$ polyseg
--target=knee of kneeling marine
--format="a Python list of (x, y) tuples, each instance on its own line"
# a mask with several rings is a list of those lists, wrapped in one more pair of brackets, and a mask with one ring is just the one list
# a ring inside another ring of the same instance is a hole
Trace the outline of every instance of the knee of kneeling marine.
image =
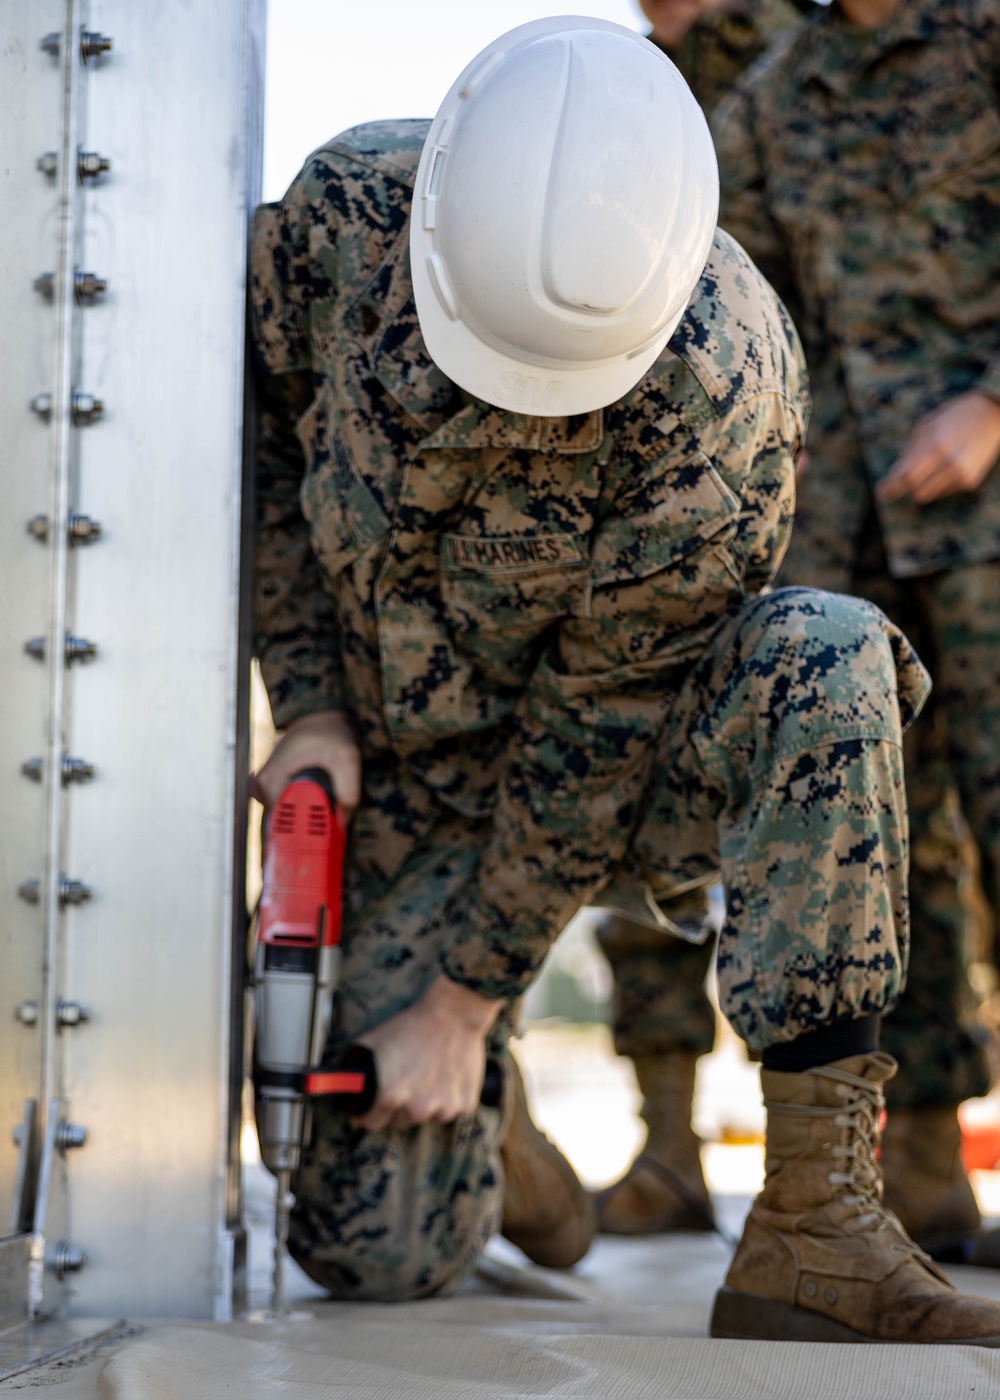
[(896, 714), (905, 729), (920, 711), (930, 691), (930, 677), (907, 638), (874, 604), (857, 597), (791, 586), (758, 598), (747, 615), (752, 628), (753, 669), (759, 676), (782, 677), (776, 690), (802, 714), (810, 713), (821, 722), (828, 715), (832, 729), (840, 730), (853, 723), (863, 727), (874, 720), (896, 731)]
[(449, 1236), (416, 1240), (370, 1231), (340, 1242), (314, 1237), (293, 1218), (289, 1241), (289, 1253), (305, 1274), (339, 1301), (402, 1302), (451, 1294), (473, 1270), (489, 1238), (500, 1229), (499, 1201), (493, 1210), (483, 1213), (469, 1233), (461, 1238)]

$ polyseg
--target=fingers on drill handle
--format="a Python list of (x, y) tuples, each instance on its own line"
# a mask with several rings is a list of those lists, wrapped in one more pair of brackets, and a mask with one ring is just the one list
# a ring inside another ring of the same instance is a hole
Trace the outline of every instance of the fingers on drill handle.
[[(306, 1076), (305, 1086), (307, 1097), (323, 1097), (331, 1107), (357, 1117), (363, 1116), (372, 1107), (378, 1092), (378, 1073), (374, 1054), (367, 1046), (353, 1045), (347, 1049), (334, 1066), (327, 1070), (312, 1072)], [(480, 1102), (484, 1107), (497, 1107), (501, 1102), (503, 1090), (503, 1069), (497, 1061), (490, 1059), (486, 1064)]]

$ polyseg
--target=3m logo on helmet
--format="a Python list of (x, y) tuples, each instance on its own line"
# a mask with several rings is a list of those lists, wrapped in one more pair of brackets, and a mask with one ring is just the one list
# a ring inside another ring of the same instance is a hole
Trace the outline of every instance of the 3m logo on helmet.
[(550, 412), (563, 386), (562, 382), (522, 373), (508, 371), (501, 374), (496, 381), (495, 392), (498, 404), (515, 400), (523, 411), (544, 415)]

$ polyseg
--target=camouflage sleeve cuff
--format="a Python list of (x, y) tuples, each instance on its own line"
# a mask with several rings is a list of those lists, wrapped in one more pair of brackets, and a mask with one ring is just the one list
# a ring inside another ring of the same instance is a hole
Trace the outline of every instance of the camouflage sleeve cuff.
[(991, 366), (975, 385), (975, 390), (1000, 402), (1000, 360)]
[(303, 716), (329, 710), (345, 709), (340, 682), (340, 668), (335, 657), (322, 657), (313, 652), (303, 658), (301, 644), (295, 648), (296, 655), (276, 655), (272, 652), (260, 656), (261, 671), (267, 691), (275, 727), (281, 731)]
[(464, 929), (441, 961), (441, 969), (449, 979), (489, 999), (510, 999), (522, 996), (532, 981), (548, 950), (550, 940), (542, 935), (506, 926), (494, 919), (474, 901), (469, 908)]

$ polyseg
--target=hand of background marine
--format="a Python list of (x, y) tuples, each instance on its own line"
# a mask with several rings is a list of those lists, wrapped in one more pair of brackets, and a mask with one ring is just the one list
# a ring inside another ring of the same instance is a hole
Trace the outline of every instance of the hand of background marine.
[(368, 1130), (399, 1129), (431, 1121), (447, 1123), (477, 1111), (485, 1068), (484, 1038), (503, 1002), (489, 1000), (439, 974), (415, 1004), (359, 1038), (359, 1042), (374, 1051), (378, 1067), (379, 1093), (367, 1115), (351, 1122)]
[(345, 819), (349, 820), (359, 803), (361, 794), (362, 754), (346, 714), (339, 711), (323, 711), (298, 719), (290, 724), (263, 767), (252, 779), (252, 795), (269, 809), (290, 779), (303, 770), (312, 767), (322, 768), (329, 774), (336, 798)]
[(985, 394), (970, 392), (954, 398), (919, 422), (911, 435), (903, 452), (877, 489), (878, 498), (888, 502), (908, 495), (917, 505), (926, 504), (946, 495), (973, 490), (980, 485), (1000, 455), (1000, 403)]

